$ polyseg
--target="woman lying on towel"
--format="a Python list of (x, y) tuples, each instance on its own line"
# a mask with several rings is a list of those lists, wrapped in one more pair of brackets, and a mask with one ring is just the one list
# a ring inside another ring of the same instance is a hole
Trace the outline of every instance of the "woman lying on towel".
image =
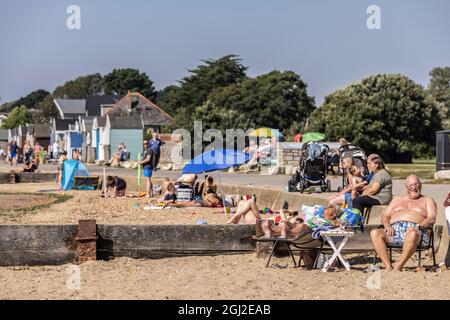
[(307, 232), (319, 227), (330, 226), (340, 226), (342, 223), (338, 220), (339, 210), (337, 206), (333, 205), (329, 205), (328, 207), (320, 207), (312, 213), (304, 213), (301, 217), (295, 216), (289, 216), (289, 211), (282, 209), (280, 213), (281, 221), (276, 225), (273, 220), (265, 220), (262, 223), (262, 228), (265, 234), (265, 236), (271, 238), (279, 236), (281, 238), (294, 237), (302, 233)]
[(212, 194), (214, 193), (209, 193), (203, 197), (203, 199), (196, 200), (184, 202), (174, 202), (169, 205), (172, 207), (217, 207), (222, 205), (222, 200), (220, 195)]

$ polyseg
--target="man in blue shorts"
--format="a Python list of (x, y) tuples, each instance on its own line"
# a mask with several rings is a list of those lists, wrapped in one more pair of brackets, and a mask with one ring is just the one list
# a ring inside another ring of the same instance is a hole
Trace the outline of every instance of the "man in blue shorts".
[(144, 147), (143, 160), (139, 162), (141, 163), (139, 164), (143, 165), (143, 171), (144, 175), (147, 179), (147, 193), (148, 191), (147, 197), (152, 197), (154, 196), (153, 191), (153, 187), (151, 179), (153, 171), (153, 152), (151, 148), (149, 147), (148, 142), (146, 139), (143, 143)]
[[(406, 196), (394, 198), (385, 211), (381, 219), (384, 228), (372, 230), (371, 235), (372, 242), (377, 253), (388, 271), (402, 271), (405, 264), (415, 252), (417, 247), (422, 239), (421, 245), (426, 246), (430, 239), (426, 230), (420, 229), (433, 226), (436, 220), (437, 208), (435, 201), (432, 198), (421, 195), (422, 184), (419, 178), (413, 174), (406, 179), (405, 187), (406, 189)], [(393, 266), (388, 255), (386, 244), (389, 243), (403, 246), (402, 254), (399, 261)]]

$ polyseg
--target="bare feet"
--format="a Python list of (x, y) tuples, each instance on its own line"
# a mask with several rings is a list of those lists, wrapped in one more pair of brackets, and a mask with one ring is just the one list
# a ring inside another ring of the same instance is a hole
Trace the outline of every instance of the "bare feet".
[(390, 271), (397, 272), (402, 272), (403, 270), (403, 268), (400, 268), (397, 263), (395, 263), (391, 266), (394, 268)]

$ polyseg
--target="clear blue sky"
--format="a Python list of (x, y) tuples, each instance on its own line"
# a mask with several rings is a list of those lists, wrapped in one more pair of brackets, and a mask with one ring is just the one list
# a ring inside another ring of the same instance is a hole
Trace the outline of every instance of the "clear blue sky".
[[(275, 69), (296, 71), (308, 82), (310, 94), (320, 103), (325, 95), (371, 74), (384, 73), (402, 73), (424, 85), (428, 85), (428, 73), (435, 66), (450, 66), (450, 1), (446, 0), (340, 0), (264, 0), (69, 0), (0, 0), (0, 103), (20, 97), (40, 88), (52, 91), (56, 86), (83, 74), (98, 72), (105, 74), (114, 68), (129, 67), (137, 68), (147, 73), (159, 89), (172, 84), (188, 74), (187, 70), (199, 64), (201, 59), (218, 58), (227, 54), (241, 55), (251, 77)], [(67, 30), (66, 25), (66, 8), (73, 3), (81, 7), (81, 30)], [(366, 27), (367, 7), (372, 4), (380, 5), (382, 30), (370, 30)]]

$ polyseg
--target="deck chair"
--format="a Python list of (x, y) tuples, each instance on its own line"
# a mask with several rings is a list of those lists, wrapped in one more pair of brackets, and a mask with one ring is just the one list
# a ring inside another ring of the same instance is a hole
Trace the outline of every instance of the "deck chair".
[[(421, 255), (422, 251), (431, 249), (432, 253), (433, 263), (433, 267), (437, 266), (436, 259), (434, 241), (435, 243), (435, 233), (439, 234), (442, 230), (442, 226), (437, 226), (424, 228), (420, 227), (419, 230), (428, 232), (429, 237), (429, 241), (427, 245), (423, 246), (422, 243), (423, 237), (422, 233), (420, 241), (415, 251), (418, 253), (418, 267), (421, 267), (421, 263), (422, 257)], [(389, 256), (392, 263), (392, 254), (393, 250), (398, 251), (402, 251), (403, 246), (395, 244), (386, 244), (387, 248), (389, 251)], [(375, 251), (375, 255), (373, 263), (375, 266), (377, 258), (377, 254)], [(379, 228), (384, 228), (383, 225), (380, 225)]]
[(260, 237), (254, 239), (258, 242), (272, 242), (273, 244), (268, 258), (266, 263), (266, 267), (268, 267), (276, 249), (280, 244), (284, 243), (287, 248), (290, 255), (294, 263), (295, 268), (299, 267), (301, 260), (297, 262), (295, 258), (293, 253), (292, 248), (293, 247), (302, 251), (306, 251), (316, 249), (320, 250), (319, 251), (315, 261), (314, 266), (315, 267), (317, 263), (317, 258), (322, 250), (324, 245), (324, 242), (322, 238), (318, 239), (314, 239), (312, 236), (312, 231), (308, 231), (290, 239), (286, 238), (268, 238)]
[(370, 207), (366, 207), (363, 211), (364, 211), (363, 214), (364, 221), (363, 222), (364, 224), (368, 224), (369, 222), (371, 212), (372, 208), (372, 206), (368, 206)]

